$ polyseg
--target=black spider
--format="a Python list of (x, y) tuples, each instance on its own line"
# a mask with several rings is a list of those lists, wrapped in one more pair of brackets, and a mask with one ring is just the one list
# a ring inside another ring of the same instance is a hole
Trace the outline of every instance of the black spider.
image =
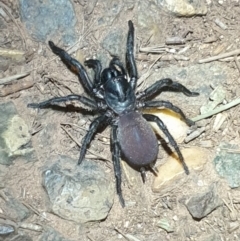
[(192, 120), (187, 119), (181, 109), (166, 101), (154, 101), (148, 100), (160, 93), (167, 88), (172, 90), (181, 92), (187, 96), (197, 96), (198, 93), (192, 92), (182, 85), (168, 78), (159, 80), (145, 90), (140, 92), (136, 92), (138, 76), (136, 65), (134, 58), (134, 29), (132, 21), (128, 21), (129, 28), (127, 40), (126, 65), (126, 70), (119, 58), (114, 57), (110, 62), (109, 67), (103, 70), (100, 61), (92, 59), (85, 61), (86, 66), (93, 69), (94, 73), (94, 79), (92, 82), (82, 64), (72, 57), (62, 49), (54, 45), (50, 40), (49, 45), (53, 52), (60, 57), (67, 66), (76, 70), (80, 81), (90, 98), (74, 94), (63, 97), (56, 97), (40, 103), (34, 103), (28, 104), (28, 107), (37, 108), (46, 108), (61, 102), (76, 100), (84, 104), (100, 114), (93, 120), (82, 142), (82, 146), (78, 163), (79, 165), (83, 161), (86, 151), (93, 137), (101, 126), (111, 125), (111, 149), (115, 175), (116, 179), (116, 187), (122, 206), (126, 206), (122, 195), (121, 186), (121, 174), (120, 159), (121, 153), (128, 164), (141, 171), (153, 164), (157, 158), (158, 150), (157, 138), (150, 125), (147, 121), (155, 122), (167, 137), (177, 153), (186, 173), (190, 173), (177, 144), (162, 121), (157, 116), (149, 114), (142, 114), (139, 110), (154, 107), (165, 107), (179, 114), (184, 121), (189, 125), (193, 124)]

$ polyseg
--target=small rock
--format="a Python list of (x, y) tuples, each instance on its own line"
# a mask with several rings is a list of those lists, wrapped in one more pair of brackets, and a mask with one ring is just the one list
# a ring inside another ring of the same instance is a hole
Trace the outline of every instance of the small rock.
[(1, 224), (0, 222), (0, 239), (1, 241), (1, 236), (6, 236), (13, 233), (15, 230), (13, 226), (5, 224)]
[(11, 220), (13, 220), (17, 222), (20, 222), (28, 218), (31, 214), (30, 210), (19, 201), (12, 196), (9, 191), (4, 189), (5, 190), (1, 190), (0, 195), (0, 206), (3, 211), (3, 215)]
[[(169, 185), (170, 182), (175, 181), (177, 180), (184, 171), (183, 167), (176, 155), (176, 153), (174, 153), (167, 159), (166, 163), (158, 167), (158, 175), (154, 180), (153, 184), (152, 189), (154, 192), (158, 192), (162, 190), (164, 186)], [(201, 169), (203, 166), (207, 161), (209, 157), (209, 151), (206, 149), (196, 147), (192, 147), (187, 149), (181, 150), (182, 153), (186, 163), (190, 170), (190, 172), (192, 167), (195, 170)]]
[[(227, 181), (229, 186), (232, 188), (236, 188), (240, 186), (240, 164), (239, 160), (240, 158), (240, 154), (236, 152), (237, 153), (234, 153), (234, 149), (239, 150), (239, 147), (230, 145), (231, 144), (220, 144), (220, 150), (217, 154), (213, 161), (217, 172), (220, 176), (224, 177)], [(233, 152), (228, 152), (227, 149), (233, 150), (231, 151)]]
[[(99, 163), (86, 160), (78, 167), (76, 161), (66, 157), (60, 157), (53, 166), (47, 168), (43, 173), (43, 185), (47, 192), (52, 205), (52, 211), (58, 215), (65, 219), (74, 221), (78, 223), (100, 220), (106, 218), (113, 204), (114, 191), (114, 187), (113, 183), (109, 182), (109, 178), (100, 167)], [(66, 164), (71, 165), (66, 169)]]
[(167, 232), (169, 233), (174, 232), (174, 228), (173, 227), (171, 223), (170, 225), (170, 222), (166, 219), (161, 219), (157, 222), (157, 226), (161, 228)]
[(223, 204), (223, 203), (216, 193), (216, 190), (213, 186), (210, 190), (204, 193), (199, 194), (191, 198), (187, 201), (185, 202), (185, 206), (186, 206), (189, 212), (192, 216), (194, 218), (199, 220), (206, 216), (218, 207)]
[(56, 35), (58, 34), (64, 44), (69, 45), (74, 43), (77, 39), (74, 27), (76, 23), (76, 19), (74, 10), (71, 1), (67, 0), (60, 0), (62, 1), (54, 0), (47, 0), (43, 1), (35, 0), (20, 0), (20, 9), (21, 19), (32, 38), (36, 39), (39, 41), (45, 42), (48, 39), (57, 40)]
[(193, 1), (185, 0), (165, 0), (161, 1), (157, 1), (159, 5), (173, 14), (179, 16), (183, 16), (188, 17), (196, 15), (206, 15), (207, 11), (207, 6), (205, 2), (206, 1), (196, 0), (191, 0)]
[(224, 88), (220, 85), (218, 87), (214, 89), (214, 90), (210, 95), (209, 97), (211, 101), (209, 102), (205, 105), (200, 108), (201, 115), (207, 113), (212, 110), (221, 103), (222, 103), (225, 98), (226, 94), (226, 92)]
[(0, 104), (0, 114), (1, 118), (0, 123), (0, 164), (6, 165), (10, 165), (15, 158), (19, 156), (24, 156), (28, 160), (34, 160), (34, 151), (31, 145), (31, 136), (28, 127), (22, 118), (18, 114), (13, 103), (11, 101), (6, 103)]

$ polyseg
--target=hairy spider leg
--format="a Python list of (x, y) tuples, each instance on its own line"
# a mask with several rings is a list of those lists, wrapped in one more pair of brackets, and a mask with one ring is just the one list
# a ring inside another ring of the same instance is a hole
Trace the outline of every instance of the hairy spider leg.
[(84, 63), (87, 67), (92, 68), (94, 72), (93, 90), (93, 94), (95, 98), (98, 98), (102, 100), (104, 99), (104, 94), (102, 89), (101, 88), (101, 78), (102, 66), (100, 61), (98, 60), (92, 59), (88, 59), (90, 60), (86, 60)]
[(109, 117), (105, 115), (101, 115), (94, 119), (90, 125), (88, 130), (86, 134), (82, 140), (82, 145), (80, 153), (80, 156), (78, 161), (78, 165), (80, 165), (82, 163), (83, 159), (85, 156), (87, 149), (88, 146), (92, 140), (93, 137), (96, 133), (98, 129), (101, 125), (106, 123), (108, 121)]
[(174, 90), (180, 92), (181, 92), (185, 95), (191, 97), (198, 96), (199, 94), (199, 93), (191, 91), (181, 84), (177, 82), (172, 81), (172, 79), (168, 78), (167, 78), (156, 81), (153, 85), (152, 85), (147, 88), (143, 91), (140, 92), (136, 94), (137, 96), (137, 100), (143, 100), (149, 98), (154, 95), (156, 94), (160, 94), (163, 91), (167, 91), (165, 90), (167, 89), (163, 90), (163, 88), (167, 87), (168, 90)]
[(73, 101), (75, 100), (80, 102), (90, 107), (94, 110), (98, 109), (97, 108), (97, 104), (95, 101), (83, 96), (73, 94), (63, 97), (55, 97), (45, 101), (38, 103), (31, 103), (27, 105), (27, 107), (34, 108), (47, 108), (57, 104), (58, 103), (62, 102)]
[(186, 117), (185, 115), (180, 108), (172, 104), (171, 102), (167, 101), (147, 101), (145, 102), (140, 102), (140, 106), (144, 107), (142, 108), (159, 107), (164, 107), (173, 111), (180, 115), (183, 120), (185, 121), (188, 126), (190, 126), (194, 125), (194, 122)]
[(146, 120), (151, 122), (155, 122), (158, 126), (163, 132), (167, 137), (170, 143), (174, 148), (178, 155), (179, 159), (181, 162), (183, 166), (184, 170), (187, 175), (189, 174), (189, 170), (185, 162), (181, 152), (176, 142), (170, 133), (167, 128), (164, 124), (161, 119), (154, 115), (148, 114), (143, 114), (143, 116)]
[(89, 59), (84, 62), (85, 66), (89, 67), (87, 68), (92, 68), (94, 72), (94, 86), (96, 87), (100, 86), (101, 82), (101, 76), (102, 66), (100, 61), (95, 59)]
[(82, 65), (82, 64), (77, 61), (77, 60), (73, 58), (64, 50), (58, 47), (51, 41), (49, 41), (49, 45), (52, 50), (54, 54), (58, 55), (61, 59), (67, 66), (70, 69), (76, 72), (79, 78), (80, 83), (81, 83), (86, 91), (90, 96), (94, 96), (93, 89), (93, 84), (88, 75), (85, 69)]
[(123, 208), (124, 206), (125, 208), (125, 202), (123, 198), (121, 186), (121, 173), (120, 158), (121, 154), (120, 150), (120, 146), (117, 137), (117, 126), (113, 125), (112, 124), (111, 137), (110, 135), (111, 145), (110, 143), (111, 147), (112, 157), (114, 170), (116, 181), (116, 185), (117, 193), (119, 197), (120, 202)]
[(134, 27), (132, 21), (130, 21), (128, 22), (129, 28), (127, 39), (127, 43), (126, 60), (126, 64), (128, 72), (130, 79), (130, 85), (135, 92), (137, 83), (138, 75), (136, 64), (134, 56)]

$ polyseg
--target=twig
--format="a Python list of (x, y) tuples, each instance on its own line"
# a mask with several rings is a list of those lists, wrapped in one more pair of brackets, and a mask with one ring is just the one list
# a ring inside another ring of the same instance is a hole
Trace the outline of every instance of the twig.
[(203, 114), (195, 117), (191, 119), (191, 120), (195, 122), (209, 117), (223, 111), (233, 107), (239, 104), (240, 104), (240, 98), (239, 98), (237, 99), (236, 99), (229, 103), (220, 107), (208, 112), (208, 113)]
[(141, 47), (139, 48), (139, 52), (152, 53), (162, 53), (166, 51), (166, 47), (163, 46), (165, 45), (159, 45), (161, 46), (157, 46)]
[(198, 63), (203, 63), (212, 62), (212, 61), (221, 59), (236, 55), (239, 55), (240, 53), (240, 49), (236, 49), (236, 50), (226, 53), (220, 54), (216, 56), (214, 56), (204, 59), (199, 60)]
[(31, 72), (27, 72), (23, 73), (10, 76), (0, 79), (0, 85), (6, 84), (18, 79), (28, 76), (30, 73)]
[(50, 221), (50, 220), (40, 213), (37, 209), (38, 208), (33, 207), (32, 205), (27, 203), (23, 201), (22, 200), (22, 204), (33, 211), (35, 214), (39, 216), (48, 221)]
[(237, 58), (237, 55), (235, 55), (234, 58), (234, 60), (238, 69), (238, 70), (240, 74), (240, 65)]
[(16, 83), (9, 85), (7, 85), (0, 89), (0, 97), (4, 97), (11, 94), (18, 92), (22, 90), (27, 89), (33, 86), (35, 82), (32, 80), (28, 80), (26, 81), (16, 82)]

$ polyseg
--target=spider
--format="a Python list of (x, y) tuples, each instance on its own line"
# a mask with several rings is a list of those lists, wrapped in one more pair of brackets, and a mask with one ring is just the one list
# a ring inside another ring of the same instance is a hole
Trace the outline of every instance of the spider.
[(189, 125), (195, 124), (190, 120), (186, 118), (182, 110), (168, 101), (158, 100), (153, 101), (149, 100), (166, 89), (181, 92), (187, 96), (197, 96), (198, 92), (192, 92), (179, 83), (175, 82), (168, 78), (162, 79), (157, 81), (143, 91), (137, 92), (136, 88), (137, 86), (138, 75), (134, 55), (134, 27), (132, 21), (128, 21), (129, 28), (127, 39), (126, 64), (126, 69), (123, 64), (117, 57), (113, 57), (110, 62), (109, 67), (102, 70), (102, 66), (99, 60), (91, 59), (84, 62), (85, 65), (93, 70), (94, 76), (93, 80), (90, 79), (83, 65), (73, 58), (65, 51), (57, 46), (50, 40), (49, 45), (54, 54), (58, 55), (68, 68), (75, 70), (78, 76), (80, 81), (89, 97), (73, 94), (62, 97), (57, 97), (38, 103), (30, 103), (27, 107), (36, 108), (47, 108), (56, 105), (61, 102), (74, 101), (78, 101), (89, 107), (94, 111), (99, 114), (91, 123), (87, 132), (82, 141), (82, 146), (78, 163), (79, 166), (83, 160), (88, 147), (95, 134), (99, 131), (100, 127), (105, 127), (111, 124), (110, 145), (116, 181), (116, 189), (121, 204), (124, 208), (125, 202), (122, 194), (121, 183), (121, 170), (120, 161), (121, 155), (128, 164), (141, 172), (144, 178), (145, 172), (145, 168), (150, 168), (156, 162), (158, 151), (158, 144), (156, 136), (148, 121), (155, 122), (167, 137), (170, 143), (175, 150), (182, 164), (186, 174), (190, 174), (181, 152), (176, 142), (160, 118), (154, 115), (141, 113), (141, 109), (162, 107), (167, 108), (179, 114), (184, 121)]

